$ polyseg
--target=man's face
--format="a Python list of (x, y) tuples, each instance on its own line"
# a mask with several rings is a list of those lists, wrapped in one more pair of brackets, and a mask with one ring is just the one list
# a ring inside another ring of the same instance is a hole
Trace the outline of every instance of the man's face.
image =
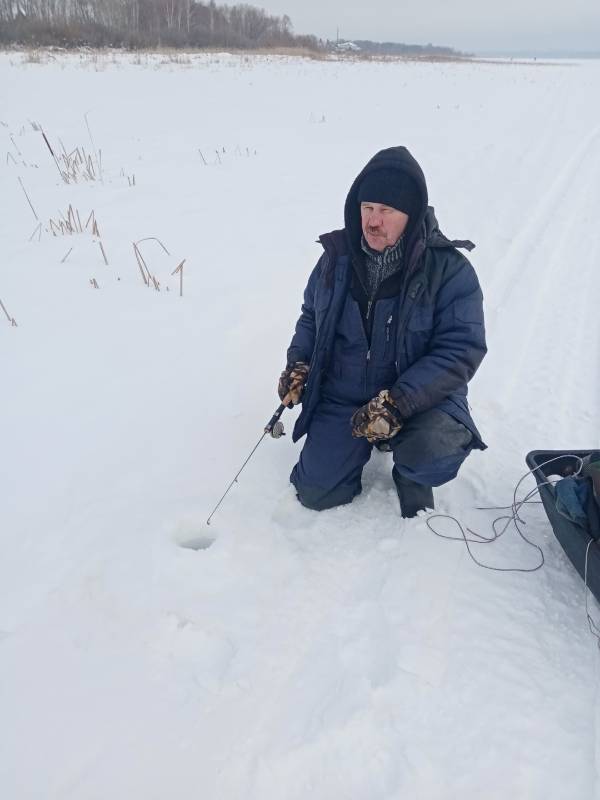
[(363, 234), (369, 246), (374, 250), (381, 252), (387, 247), (394, 245), (398, 240), (405, 230), (410, 218), (406, 213), (379, 203), (361, 202), (361, 221)]

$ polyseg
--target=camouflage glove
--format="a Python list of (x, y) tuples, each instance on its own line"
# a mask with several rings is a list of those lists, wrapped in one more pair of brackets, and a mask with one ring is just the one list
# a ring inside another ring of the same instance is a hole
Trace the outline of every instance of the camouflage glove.
[(370, 443), (389, 439), (399, 432), (402, 426), (402, 420), (398, 410), (394, 404), (388, 390), (382, 390), (378, 395), (356, 411), (352, 417), (352, 435), (357, 438), (365, 436)]
[(287, 366), (280, 376), (278, 386), (278, 394), (283, 404), (287, 406), (293, 405), (297, 405), (300, 401), (308, 375), (309, 365), (304, 362), (297, 362)]

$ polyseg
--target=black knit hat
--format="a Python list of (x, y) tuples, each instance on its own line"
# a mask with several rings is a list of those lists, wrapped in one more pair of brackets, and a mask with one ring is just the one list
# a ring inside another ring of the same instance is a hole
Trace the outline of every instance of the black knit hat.
[(422, 203), (421, 194), (415, 180), (410, 176), (394, 169), (382, 169), (369, 172), (361, 182), (358, 192), (358, 203), (365, 202), (380, 203), (406, 213), (412, 218), (418, 214)]

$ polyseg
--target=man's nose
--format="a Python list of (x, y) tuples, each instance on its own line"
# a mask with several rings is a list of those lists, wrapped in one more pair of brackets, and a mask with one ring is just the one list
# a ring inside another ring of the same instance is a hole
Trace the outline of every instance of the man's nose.
[(369, 225), (372, 227), (379, 227), (382, 223), (382, 216), (380, 212), (373, 211), (369, 218)]

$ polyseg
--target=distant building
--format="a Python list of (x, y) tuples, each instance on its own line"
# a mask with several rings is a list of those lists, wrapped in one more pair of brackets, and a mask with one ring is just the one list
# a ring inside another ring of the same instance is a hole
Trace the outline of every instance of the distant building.
[(336, 49), (342, 51), (358, 52), (362, 49), (352, 41), (348, 41), (344, 42), (338, 42), (336, 45)]

